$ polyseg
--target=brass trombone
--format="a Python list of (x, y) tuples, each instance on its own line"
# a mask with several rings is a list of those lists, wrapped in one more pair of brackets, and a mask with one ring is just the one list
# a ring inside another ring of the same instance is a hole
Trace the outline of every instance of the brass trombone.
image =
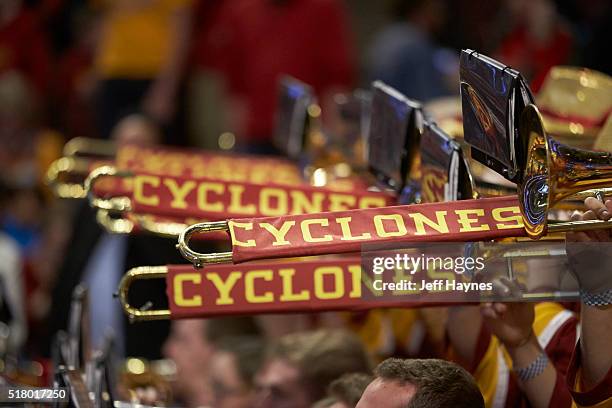
[(117, 147), (115, 142), (111, 141), (93, 139), (81, 137), (76, 137), (67, 142), (63, 149), (63, 157), (56, 160), (50, 165), (45, 175), (45, 182), (57, 197), (62, 198), (82, 199), (87, 197), (87, 191), (82, 182), (90, 172), (96, 160), (104, 161), (113, 159), (116, 153)]
[(144, 279), (164, 279), (168, 271), (167, 266), (144, 266), (131, 269), (122, 277), (119, 285), (119, 289), (117, 295), (121, 304), (122, 308), (128, 317), (130, 322), (148, 320), (163, 320), (170, 318), (170, 310), (166, 309), (145, 310), (137, 308), (129, 304), (128, 295), (130, 287), (133, 281)]
[[(520, 123), (520, 134), (528, 143), (526, 164), (521, 182), (517, 186), (521, 211), (527, 235), (533, 239), (539, 239), (546, 235), (572, 231), (582, 231), (607, 228), (612, 228), (612, 221), (595, 220), (575, 221), (549, 221), (547, 217), (551, 208), (563, 200), (569, 198), (574, 201), (592, 196), (601, 198), (612, 191), (612, 153), (596, 152), (574, 148), (560, 143), (545, 133), (541, 116), (536, 106), (530, 103), (523, 112)], [(197, 252), (189, 247), (190, 238), (195, 234), (216, 231), (229, 231), (227, 221), (196, 223), (185, 229), (179, 236), (177, 247), (183, 256), (197, 267), (209, 264), (232, 262), (232, 252), (206, 254)]]
[[(536, 106), (530, 103), (523, 111), (520, 121), (520, 135), (527, 143), (527, 159), (522, 179), (518, 186), (519, 201), (526, 232), (532, 239), (538, 239), (549, 233), (592, 230), (612, 227), (612, 221), (597, 220), (556, 222), (548, 220), (548, 211), (562, 200), (580, 193), (579, 197), (593, 195), (602, 197), (610, 190), (605, 188), (612, 185), (612, 153), (592, 151), (574, 148), (560, 143), (546, 134), (541, 116)], [(599, 193), (596, 189), (602, 189)]]

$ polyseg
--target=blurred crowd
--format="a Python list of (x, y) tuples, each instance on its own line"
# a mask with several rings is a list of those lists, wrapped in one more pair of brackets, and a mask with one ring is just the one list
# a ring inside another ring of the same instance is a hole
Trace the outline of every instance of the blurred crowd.
[[(612, 74), (609, 47), (612, 7), (607, 0), (384, 0), (0, 0), (0, 272), (3, 276), (20, 275), (24, 279), (6, 279), (3, 300), (16, 317), (11, 346), (33, 359), (48, 356), (52, 332), (66, 324), (71, 290), (82, 279), (112, 295), (118, 276), (103, 283), (88, 277), (88, 271), (103, 267), (124, 271), (133, 266), (181, 262), (170, 241), (148, 237), (113, 237), (103, 234), (84, 205), (54, 200), (43, 182), (46, 169), (60, 154), (65, 142), (76, 136), (105, 139), (114, 138), (210, 149), (221, 148), (250, 153), (277, 154), (271, 143), (279, 77), (286, 73), (314, 87), (325, 113), (335, 94), (367, 86), (378, 78), (410, 97), (422, 101), (458, 94), (458, 56), (460, 48), (472, 48), (492, 56), (522, 72), (536, 92), (551, 66), (578, 65)], [(172, 326), (159, 322), (128, 326), (117, 309), (107, 310), (111, 300), (105, 297), (98, 309), (100, 320), (120, 333), (122, 353), (156, 359), (164, 355), (176, 361), (184, 385), (183, 398), (189, 406), (209, 405), (212, 394), (239, 401), (254, 385), (254, 373), (260, 368), (265, 338), (277, 338), (298, 330), (337, 325), (350, 329), (362, 340), (351, 349), (352, 337), (335, 339), (331, 334), (318, 332), (280, 342), (271, 356), (282, 356), (280, 366), (271, 357), (257, 378), (258, 392), (270, 399), (300, 398), (290, 379), (307, 375), (313, 390), (300, 405), (293, 401), (284, 406), (308, 406), (327, 393), (326, 385), (340, 372), (363, 373), (332, 386), (327, 407), (350, 396), (350, 390), (369, 383), (370, 361), (354, 357), (366, 349), (380, 360), (390, 356), (439, 357), (445, 334), (439, 330), (437, 310), (375, 312), (363, 315), (279, 317), (235, 322), (180, 321)], [(320, 343), (330, 343), (337, 362), (339, 351), (350, 353), (352, 367), (328, 373), (310, 364), (309, 349), (321, 353)], [(200, 376), (212, 376), (206, 381), (216, 392), (189, 385), (202, 384)], [(312, 371), (307, 374), (291, 372), (295, 366)], [(282, 367), (284, 360), (297, 361), (293, 366)], [(379, 372), (393, 373), (393, 367), (381, 367)], [(153, 288), (157, 293), (163, 298), (164, 288)], [(233, 339), (221, 342), (222, 335)]]

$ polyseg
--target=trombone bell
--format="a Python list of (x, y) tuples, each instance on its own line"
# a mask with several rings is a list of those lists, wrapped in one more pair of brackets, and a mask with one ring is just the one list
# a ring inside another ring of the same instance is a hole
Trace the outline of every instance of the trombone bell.
[(562, 232), (608, 228), (612, 228), (612, 222), (598, 220), (561, 222), (549, 223), (547, 218), (549, 210), (562, 200), (581, 192), (608, 187), (612, 184), (612, 153), (590, 151), (571, 147), (560, 143), (545, 133), (541, 115), (535, 105), (528, 105), (522, 113), (520, 123), (520, 134), (522, 139), (527, 141), (527, 159), (522, 181), (518, 185), (520, 205), (527, 234), (534, 239), (538, 239), (548, 232)]

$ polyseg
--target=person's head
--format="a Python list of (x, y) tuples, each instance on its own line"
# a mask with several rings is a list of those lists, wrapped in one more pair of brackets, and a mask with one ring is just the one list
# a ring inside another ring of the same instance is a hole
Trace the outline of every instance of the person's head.
[(431, 33), (436, 33), (442, 27), (446, 20), (447, 12), (446, 6), (444, 2), (440, 0), (396, 0), (392, 5), (392, 9), (391, 13), (394, 19), (402, 21), (408, 20), (426, 32)]
[(340, 376), (341, 377), (333, 381), (328, 388), (328, 397), (318, 402), (312, 408), (354, 408), (358, 402), (366, 388), (373, 379), (372, 375), (361, 373), (351, 373)]
[(122, 118), (115, 126), (112, 131), (111, 137), (120, 144), (133, 143), (133, 144), (150, 145), (160, 143), (162, 139), (160, 127), (151, 119), (143, 114), (132, 114)]
[(210, 378), (213, 397), (213, 406), (217, 408), (250, 408), (253, 403), (253, 382), (255, 374), (260, 367), (264, 353), (264, 343), (261, 338), (253, 336), (235, 336), (222, 339), (211, 361), (210, 368)]
[(294, 408), (309, 407), (324, 396), (327, 387), (332, 381), (346, 373), (369, 373), (371, 369), (369, 358), (360, 340), (352, 333), (342, 330), (320, 330), (316, 331), (290, 334), (284, 336), (271, 346), (261, 370), (257, 373), (255, 381), (257, 391), (256, 402), (258, 407), (275, 408), (289, 407)]
[(382, 362), (375, 370), (375, 379), (368, 385), (356, 408), (444, 408), (448, 407), (459, 408), (484, 408), (484, 401), (481, 393), (472, 376), (462, 368), (455, 364), (447, 361), (436, 359), (403, 359), (391, 358)]
[[(170, 335), (165, 344), (163, 350), (165, 356), (173, 360), (176, 365), (177, 381), (184, 388), (197, 387), (201, 379), (206, 376), (212, 357), (222, 338), (236, 336), (260, 336), (261, 332), (255, 320), (251, 317), (226, 317), (211, 319), (196, 319), (178, 320), (173, 322)], [(189, 393), (198, 390), (180, 390)]]

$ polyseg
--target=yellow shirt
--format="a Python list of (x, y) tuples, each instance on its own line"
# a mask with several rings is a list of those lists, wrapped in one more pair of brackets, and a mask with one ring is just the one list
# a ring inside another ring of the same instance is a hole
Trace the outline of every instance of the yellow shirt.
[(96, 59), (96, 67), (99, 75), (104, 78), (146, 79), (155, 77), (170, 57), (173, 31), (172, 24), (172, 15), (181, 9), (190, 5), (191, 0), (106, 0), (104, 4), (106, 14), (100, 42)]

